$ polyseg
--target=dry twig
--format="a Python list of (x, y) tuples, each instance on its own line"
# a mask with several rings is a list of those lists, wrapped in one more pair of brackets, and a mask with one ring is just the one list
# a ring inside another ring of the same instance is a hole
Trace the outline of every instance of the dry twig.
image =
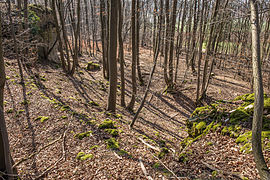
[[(47, 169), (40, 174), (40, 175), (35, 178), (35, 179), (39, 179), (45, 175), (46, 174), (57, 165), (60, 161), (65, 160), (66, 160), (66, 153), (65, 140), (66, 134), (69, 128), (68, 127), (64, 132), (62, 136), (63, 137), (62, 148), (62, 156), (52, 165), (47, 168), (45, 168)], [(69, 127), (69, 125), (67, 126)]]
[(145, 142), (142, 138), (138, 138), (141, 142), (150, 148), (156, 151), (160, 151), (160, 148), (156, 147), (153, 146)]
[(153, 180), (153, 178), (148, 174), (144, 165), (141, 159), (141, 157), (139, 157), (139, 160), (141, 168), (144, 174), (148, 180)]
[(244, 179), (245, 177), (239, 173), (237, 172), (230, 172), (221, 170), (205, 162), (201, 161), (202, 165), (203, 164), (208, 168), (221, 174), (226, 175), (231, 175), (240, 179)]

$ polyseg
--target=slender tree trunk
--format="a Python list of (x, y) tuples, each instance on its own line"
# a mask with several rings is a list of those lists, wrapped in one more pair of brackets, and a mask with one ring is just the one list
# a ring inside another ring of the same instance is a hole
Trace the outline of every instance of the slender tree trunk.
[(200, 69), (201, 65), (202, 53), (203, 37), (204, 37), (203, 34), (204, 19), (203, 14), (204, 16), (204, 10), (205, 0), (202, 0), (201, 16), (200, 19), (199, 36), (199, 42), (198, 57), (198, 61), (197, 78), (197, 82), (196, 99), (196, 104), (200, 103), (198, 102), (200, 94), (200, 74), (201, 70)]
[(160, 8), (160, 16), (159, 31), (155, 47), (154, 60), (154, 64), (151, 71), (148, 82), (144, 96), (138, 109), (130, 125), (130, 128), (132, 128), (140, 112), (144, 106), (145, 101), (147, 97), (148, 93), (149, 92), (152, 80), (155, 70), (157, 62), (160, 46), (160, 42), (162, 21), (163, 2), (162, 1), (164, 0), (160, 0), (161, 3)]
[(175, 33), (176, 17), (177, 1), (178, 0), (174, 0), (173, 3), (173, 10), (171, 16), (171, 20), (170, 37), (170, 44), (169, 61), (169, 84), (168, 84), (170, 88), (173, 88), (173, 66), (174, 50), (174, 44), (175, 40), (174, 42)]
[(252, 40), (252, 58), (253, 66), (254, 88), (255, 98), (254, 107), (254, 111), (252, 127), (252, 149), (256, 166), (259, 172), (261, 180), (269, 180), (270, 178), (270, 173), (263, 156), (261, 140), (262, 124), (262, 120), (264, 101), (263, 92), (262, 75), (261, 71), (260, 50), (260, 32), (258, 18), (258, 9), (256, 0), (250, 0), (251, 15), (250, 18), (251, 22)]
[(107, 33), (106, 29), (107, 29), (106, 23), (105, 8), (105, 4), (104, 0), (100, 0), (100, 13), (101, 29), (102, 29), (101, 34), (102, 47), (102, 51), (103, 57), (102, 55), (103, 61), (103, 77), (106, 79), (108, 79), (108, 66), (107, 62), (108, 62), (107, 58), (108, 53), (107, 50), (108, 52), (107, 45)]
[(137, 5), (136, 12), (136, 16), (135, 14), (136, 22), (136, 31), (135, 35), (136, 39), (136, 54), (137, 62), (136, 66), (137, 64), (138, 78), (141, 86), (142, 85), (144, 84), (141, 72), (140, 63), (140, 58), (139, 54), (140, 50), (140, 40), (139, 42), (140, 36), (140, 0), (136, 0), (136, 7)]
[(122, 35), (123, 18), (122, 15), (122, 5), (121, 0), (118, 0), (118, 41), (119, 45), (118, 52), (119, 50), (118, 54), (120, 62), (120, 70), (121, 76), (120, 74), (121, 82), (121, 106), (125, 107), (125, 81), (124, 64), (124, 51)]
[[(209, 59), (210, 54), (211, 56), (211, 45), (213, 41), (213, 34), (215, 25), (214, 24), (210, 24), (210, 32), (208, 40), (207, 48), (206, 51), (205, 60), (203, 74), (202, 84), (201, 91), (202, 92), (201, 99), (203, 99), (206, 93), (207, 74)], [(215, 2), (214, 11), (212, 15), (211, 21), (209, 22), (214, 22), (216, 18), (217, 15), (220, 2), (220, 0), (216, 0)]]
[(70, 74), (73, 75), (75, 71), (77, 66), (78, 66), (78, 55), (79, 53), (78, 40), (80, 32), (80, 17), (81, 12), (80, 8), (81, 4), (81, 0), (78, 0), (77, 5), (77, 25), (74, 29), (75, 46), (74, 48), (73, 63), (72, 69)]
[(60, 29), (57, 16), (56, 11), (55, 0), (52, 0), (52, 4), (51, 5), (53, 13), (55, 26), (56, 28), (57, 38), (59, 43), (58, 43), (60, 55), (60, 58), (63, 70), (66, 72), (67, 72), (66, 62), (65, 61), (63, 48), (63, 44), (60, 32)]
[(168, 66), (167, 68), (168, 64), (168, 57), (169, 43), (170, 27), (169, 10), (169, 0), (166, 0), (165, 3), (165, 7), (166, 21), (166, 25), (165, 40), (165, 44), (164, 61), (164, 79), (167, 86), (169, 86), (169, 78), (167, 72)]
[(118, 4), (116, 0), (110, 0), (110, 7), (109, 26), (109, 90), (108, 103), (107, 110), (113, 112), (115, 112), (116, 106), (116, 101), (117, 81), (117, 63), (116, 59), (117, 45), (117, 24)]
[(132, 111), (134, 107), (135, 101), (135, 97), (137, 92), (136, 77), (136, 63), (137, 57), (136, 59), (137, 54), (136, 49), (136, 27), (135, 16), (136, 12), (135, 8), (136, 4), (135, 0), (132, 0), (131, 21), (131, 26), (132, 34), (131, 32), (132, 46), (132, 80), (132, 93), (131, 100), (127, 108), (128, 110)]
[[(0, 167), (1, 171), (5, 171), (8, 174), (13, 174), (12, 165), (11, 155), (9, 147), (9, 142), (5, 119), (4, 116), (4, 107), (3, 103), (4, 99), (4, 89), (6, 77), (5, 72), (5, 66), (3, 56), (2, 37), (2, 15), (0, 10)], [(11, 4), (10, 5), (10, 0), (8, 0), (9, 8), (8, 6), (9, 12), (9, 16), (11, 20), (11, 14), (10, 8)], [(13, 25), (12, 28), (12, 34), (14, 34), (14, 30)], [(14, 179), (11, 177), (7, 177), (7, 179)], [(13, 24), (12, 20), (11, 22), (12, 26)]]

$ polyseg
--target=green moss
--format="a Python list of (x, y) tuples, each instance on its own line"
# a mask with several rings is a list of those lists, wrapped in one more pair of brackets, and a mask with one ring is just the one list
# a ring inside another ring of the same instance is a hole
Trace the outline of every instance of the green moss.
[(86, 124), (93, 125), (97, 124), (96, 123), (96, 121), (94, 120), (90, 120), (86, 122)]
[(65, 111), (70, 109), (70, 106), (66, 105), (62, 106), (60, 110), (63, 111)]
[[(244, 101), (248, 98), (246, 97), (249, 97), (249, 100), (252, 96), (249, 92), (248, 94), (241, 95), (236, 97), (234, 100), (235, 101), (241, 100)], [(254, 98), (254, 93), (253, 95)]]
[(92, 134), (92, 131), (88, 131), (83, 133), (78, 133), (73, 136), (81, 140), (86, 137), (87, 137), (91, 136), (89, 135)]
[(236, 139), (236, 143), (246, 143), (251, 139), (252, 133), (250, 130), (249, 132), (247, 132), (241, 135)]
[(185, 153), (181, 153), (178, 158), (178, 161), (181, 162), (187, 162), (188, 160), (187, 154)]
[(79, 152), (76, 157), (76, 159), (84, 161), (85, 160), (92, 158), (94, 156), (91, 154), (86, 154), (83, 152)]
[(121, 119), (124, 117), (120, 114), (114, 114), (114, 117)]
[(93, 106), (99, 106), (99, 104), (98, 103), (94, 101), (90, 101), (89, 104)]
[(210, 109), (210, 106), (202, 106), (204, 107), (200, 107), (196, 108), (192, 114), (192, 117), (197, 115), (208, 114)]
[(230, 118), (230, 123), (234, 124), (238, 124), (240, 122), (245, 122), (249, 120), (250, 118), (250, 116), (245, 110), (241, 109), (236, 109), (235, 111), (231, 113)]
[(83, 156), (79, 159), (84, 160), (89, 159), (93, 157), (93, 155), (91, 154), (87, 154)]
[(106, 139), (107, 147), (108, 149), (117, 150), (119, 149), (119, 144), (116, 140), (115, 138), (111, 138), (107, 140)]
[(49, 119), (49, 117), (44, 116), (40, 116), (36, 118), (35, 121), (40, 120), (41, 124), (42, 123)]
[(117, 128), (114, 126), (115, 122), (109, 119), (107, 119), (103, 121), (103, 123), (98, 126), (100, 129), (113, 129)]
[(218, 123), (214, 125), (213, 124), (212, 130), (215, 131), (222, 126), (222, 123), (220, 122)]
[(119, 131), (116, 129), (105, 129), (104, 131), (113, 136), (113, 137), (117, 137), (119, 135)]
[(130, 157), (132, 156), (126, 151), (122, 149), (118, 151), (117, 150), (117, 154), (121, 156), (125, 156)]
[(15, 116), (17, 117), (24, 112), (26, 111), (23, 109), (21, 109), (17, 111)]
[(226, 126), (222, 129), (221, 134), (224, 135), (228, 135), (233, 138), (237, 138), (239, 135), (238, 131), (239, 132), (240, 131), (239, 126), (236, 126), (232, 125), (228, 127)]
[(99, 148), (99, 146), (98, 145), (94, 145), (90, 147), (90, 150)]
[(45, 77), (45, 75), (41, 75), (40, 78), (41, 81), (47, 81)]
[(88, 63), (86, 69), (90, 71), (93, 70), (100, 70), (100, 65), (96, 63), (94, 63), (91, 61), (89, 62)]
[(240, 148), (240, 152), (246, 153), (250, 153), (251, 151), (251, 147), (252, 147), (251, 143), (247, 143)]
[(67, 116), (64, 115), (60, 117), (63, 119), (67, 119)]
[(195, 128), (199, 131), (201, 131), (201, 130), (206, 128), (206, 122), (202, 121), (201, 122), (197, 124)]
[(225, 126), (222, 130), (221, 133), (222, 135), (226, 135), (228, 132), (228, 127)]
[(15, 110), (11, 108), (11, 109), (6, 110), (6, 113), (10, 114), (8, 113), (13, 113), (14, 111)]
[(61, 90), (57, 89), (56, 88), (55, 93), (60, 94), (61, 94)]
[(264, 108), (266, 109), (270, 109), (270, 98), (265, 98), (264, 101)]
[(162, 148), (161, 149), (161, 150), (158, 155), (159, 160), (160, 159), (164, 157), (165, 155), (169, 153), (169, 152), (168, 148), (164, 147)]
[(217, 171), (213, 171), (212, 174), (213, 177), (215, 177), (219, 174), (218, 173)]
[[(248, 153), (251, 152), (251, 144), (252, 132), (250, 131), (247, 132), (241, 135), (236, 139), (236, 143), (240, 143), (242, 144), (242, 148), (241, 146), (240, 150), (242, 152)], [(263, 142), (266, 138), (269, 139), (270, 137), (270, 131), (262, 131), (262, 135), (261, 139)], [(263, 146), (264, 149), (269, 147), (268, 146), (267, 144), (264, 148)]]
[(31, 104), (30, 103), (30, 101), (28, 100), (24, 100), (20, 103), (23, 105)]
[(153, 166), (153, 168), (157, 169), (161, 166), (160, 163), (156, 162)]
[(207, 144), (208, 146), (212, 146), (214, 144), (212, 142), (208, 142)]

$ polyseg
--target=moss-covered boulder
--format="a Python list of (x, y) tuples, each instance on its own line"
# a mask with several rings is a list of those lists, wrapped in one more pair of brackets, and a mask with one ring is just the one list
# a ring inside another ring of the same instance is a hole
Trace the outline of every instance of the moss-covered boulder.
[(31, 32), (34, 37), (38, 39), (39, 42), (37, 47), (38, 59), (41, 61), (50, 60), (56, 62), (60, 61), (59, 60), (57, 53), (57, 47), (58, 47), (56, 39), (57, 39), (56, 29), (55, 26), (53, 13), (52, 9), (49, 8), (42, 5), (33, 4), (29, 4), (31, 5), (28, 5), (28, 20), (30, 23)]
[(100, 70), (100, 65), (91, 61), (89, 62), (88, 63), (86, 69), (89, 71), (95, 71)]
[(114, 124), (115, 124), (115, 122), (109, 119), (107, 119), (103, 121), (98, 127), (101, 129), (115, 129), (116, 128)]
[(234, 124), (238, 124), (240, 122), (245, 122), (249, 120), (250, 120), (250, 115), (242, 108), (241, 108), (234, 110), (230, 115), (230, 123)]

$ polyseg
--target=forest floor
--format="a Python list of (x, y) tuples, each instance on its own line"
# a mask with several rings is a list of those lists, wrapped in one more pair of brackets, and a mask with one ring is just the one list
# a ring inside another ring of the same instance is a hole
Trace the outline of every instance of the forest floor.
[[(106, 112), (108, 88), (108, 82), (102, 78), (102, 70), (96, 71), (86, 71), (87, 62), (91, 61), (100, 63), (100, 54), (96, 58), (84, 56), (80, 58), (80, 67), (73, 77), (67, 76), (57, 64), (49, 63), (38, 63), (23, 67), (23, 80), (19, 70), (16, 60), (5, 59), (7, 80), (5, 92), (5, 103), (6, 119), (10, 142), (12, 156), (21, 179), (132, 179), (177, 179), (236, 179), (232, 172), (237, 172), (250, 179), (258, 179), (252, 154), (241, 153), (234, 139), (216, 132), (210, 133), (192, 144), (188, 149), (188, 156), (185, 162), (177, 160), (180, 152), (180, 143), (187, 135), (185, 121), (195, 109), (196, 79), (188, 70), (186, 78), (183, 82), (185, 68), (184, 59), (181, 59), (177, 84), (183, 84), (173, 94), (163, 93), (165, 86), (163, 79), (163, 72), (159, 62), (154, 76), (150, 94), (142, 111), (132, 130), (128, 126), (133, 117), (132, 113), (120, 106), (120, 89), (118, 88), (117, 96), (118, 98), (116, 115)], [(234, 74), (215, 69), (215, 75), (212, 79), (207, 93), (206, 104), (218, 100), (230, 100), (249, 91), (250, 84), (239, 79), (234, 79)], [(150, 50), (141, 49), (141, 66), (145, 81), (147, 82), (153, 59), (150, 55)], [(126, 104), (130, 101), (131, 87), (131, 52), (125, 51), (126, 72)], [(99, 126), (106, 118), (115, 121), (114, 125), (119, 131), (119, 135), (113, 139), (111, 135)], [(158, 160), (157, 156), (158, 152), (149, 146), (160, 149), (166, 146), (170, 152)], [(146, 86), (138, 86), (138, 95), (136, 99), (135, 110), (138, 106)]]

